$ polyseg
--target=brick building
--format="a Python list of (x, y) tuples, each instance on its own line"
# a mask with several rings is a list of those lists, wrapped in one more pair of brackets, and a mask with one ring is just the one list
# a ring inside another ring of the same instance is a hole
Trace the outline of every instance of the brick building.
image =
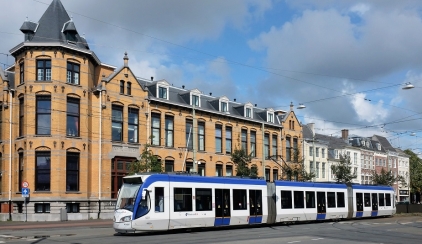
[(151, 144), (150, 150), (159, 157), (166, 171), (193, 171), (205, 176), (235, 176), (236, 167), (231, 160), (231, 153), (237, 148), (243, 148), (254, 156), (251, 168), (256, 166), (259, 176), (265, 176), (267, 180), (277, 179), (281, 176), (282, 130), (282, 116), (271, 109), (260, 108), (250, 103), (241, 103), (223, 96), (219, 97), (204, 94), (198, 89), (188, 89), (172, 86), (168, 81), (137, 78), (130, 68), (128, 55), (124, 54), (121, 68), (102, 63), (77, 30), (76, 26), (59, 0), (53, 0), (38, 22), (25, 21), (20, 29), (23, 33), (24, 41), (9, 51), (14, 58), (14, 65), (4, 70), (0, 69), (0, 81), (3, 85), (3, 95), (0, 101), (0, 143), (0, 202), (2, 206), (0, 219), (23, 220), (25, 210), (21, 190), (23, 181), (29, 182), (30, 202), (28, 206), (28, 221), (59, 220), (65, 211), (67, 219), (112, 218), (114, 204), (122, 177), (127, 175), (130, 163), (139, 158), (145, 144)]

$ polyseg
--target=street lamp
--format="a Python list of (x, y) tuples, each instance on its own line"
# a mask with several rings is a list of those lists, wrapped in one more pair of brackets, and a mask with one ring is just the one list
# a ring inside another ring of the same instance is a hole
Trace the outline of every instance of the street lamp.
[(414, 88), (414, 84), (413, 86), (410, 82), (408, 82), (405, 84), (406, 85), (402, 87), (403, 90), (407, 90), (412, 89)]

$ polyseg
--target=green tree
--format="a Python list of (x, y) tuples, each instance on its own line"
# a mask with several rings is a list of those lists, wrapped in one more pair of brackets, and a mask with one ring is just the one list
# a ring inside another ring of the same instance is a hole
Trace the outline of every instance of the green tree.
[(410, 189), (412, 193), (420, 193), (422, 190), (422, 159), (417, 156), (414, 152), (408, 149), (404, 151), (406, 154), (410, 156), (409, 161), (410, 184)]
[(299, 150), (295, 149), (293, 153), (293, 159), (292, 163), (289, 164), (285, 162), (284, 163), (286, 166), (283, 167), (283, 175), (285, 175), (284, 179), (287, 180), (291, 181), (293, 179), (299, 181), (310, 181), (316, 176), (315, 173), (311, 172), (307, 172), (304, 166), (304, 159), (300, 160), (300, 154)]
[[(231, 161), (235, 164), (237, 169), (236, 171), (236, 175), (239, 176), (251, 176), (251, 170), (249, 167), (250, 162), (251, 164), (252, 159), (252, 155), (250, 154), (248, 155), (244, 149), (238, 149), (236, 148), (233, 152), (231, 156)], [(255, 172), (254, 172), (255, 174), (257, 173)]]
[(131, 163), (130, 166), (129, 174), (132, 175), (136, 173), (147, 172), (163, 172), (163, 168), (161, 162), (156, 155), (153, 155), (152, 151), (149, 150), (149, 144), (146, 144), (140, 156), (140, 159)]
[(375, 184), (382, 185), (386, 185), (391, 186), (396, 182), (400, 181), (403, 182), (404, 180), (402, 176), (395, 177), (390, 169), (388, 171), (383, 168), (382, 167), (380, 174), (378, 174), (375, 170), (372, 175), (372, 180), (374, 183)]
[(352, 163), (349, 156), (345, 155), (340, 155), (340, 160), (337, 164), (333, 164), (331, 167), (334, 177), (335, 178), (337, 182), (348, 183), (350, 183), (353, 179), (357, 178), (357, 175), (353, 172)]

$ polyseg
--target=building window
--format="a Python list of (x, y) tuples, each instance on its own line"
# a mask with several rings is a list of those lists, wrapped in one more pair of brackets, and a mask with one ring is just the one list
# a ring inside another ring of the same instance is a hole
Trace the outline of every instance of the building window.
[(273, 169), (273, 181), (278, 180), (278, 170), (277, 169)]
[(24, 62), (21, 62), (20, 65), (20, 84), (23, 84), (24, 82)]
[(199, 107), (200, 106), (200, 102), (199, 97), (198, 95), (192, 95), (192, 105), (197, 106), (195, 107)]
[(228, 112), (228, 103), (226, 102), (220, 102), (220, 106), (221, 112)]
[(24, 108), (24, 99), (23, 97), (19, 99), (19, 137), (25, 136), (24, 135), (24, 127), (25, 129), (24, 122), (24, 117), (25, 113)]
[(35, 190), (38, 191), (49, 191), (50, 189), (51, 164), (51, 153), (46, 151), (42, 151), (44, 152), (36, 152), (36, 159), (35, 186)]
[(268, 113), (268, 121), (266, 122), (272, 122), (273, 124), (274, 120), (274, 114), (270, 113)]
[(131, 82), (127, 82), (127, 92), (126, 90), (127, 94), (127, 95), (131, 95)]
[(152, 113), (151, 118), (152, 122), (151, 123), (151, 129), (152, 133), (151, 144), (154, 145), (159, 146), (160, 144), (160, 131), (161, 123), (160, 114)]
[(79, 191), (79, 157), (80, 159), (79, 153), (73, 152), (67, 152), (66, 159), (66, 191)]
[[(200, 151), (205, 151), (205, 122), (201, 122), (203, 121), (197, 123), (197, 144), (198, 142), (197, 149)], [(193, 141), (193, 138), (189, 139)], [(193, 134), (193, 131), (192, 132)]]
[(80, 70), (80, 66), (81, 65), (69, 62), (67, 64), (67, 83), (78, 85), (79, 83)]
[(321, 157), (324, 158), (325, 158), (325, 150), (323, 147), (321, 150)]
[(37, 112), (36, 115), (36, 134), (39, 135), (50, 135), (51, 131), (51, 97), (49, 96), (37, 96), (36, 99)]
[(67, 127), (66, 132), (67, 130), (67, 136), (79, 136), (80, 118), (80, 100), (76, 98), (67, 97)]
[(319, 149), (321, 148), (317, 147), (315, 148), (316, 152), (315, 151), (316, 155), (314, 156), (319, 157)]
[(286, 161), (291, 161), (291, 137), (286, 137)]
[(121, 106), (116, 105), (112, 105), (112, 141), (123, 141), (123, 132), (122, 134), (123, 126), (123, 107)]
[(37, 60), (37, 81), (50, 81), (51, 79), (51, 60)]
[(172, 116), (167, 116), (166, 114), (165, 119), (165, 146), (168, 147), (173, 147), (174, 124), (174, 117)]
[(248, 118), (252, 118), (252, 109), (250, 108), (246, 108), (246, 117)]
[(206, 164), (204, 162), (200, 162), (198, 161), (197, 169), (197, 173), (201, 176), (205, 176), (205, 168)]
[(313, 156), (314, 152), (313, 154), (313, 148), (311, 145), (309, 148), (309, 156)]
[(250, 134), (251, 148), (250, 146), (251, 150), (251, 155), (252, 157), (256, 157), (256, 131), (251, 131)]
[(129, 107), (128, 110), (128, 141), (132, 143), (138, 143), (138, 123), (139, 123), (138, 119), (139, 115), (139, 111), (138, 109)]
[(320, 163), (318, 162), (316, 162), (316, 178), (319, 178), (320, 173), (319, 175), (319, 169)]
[(223, 169), (222, 171), (223, 167), (221, 164), (217, 164), (216, 167), (216, 171), (215, 176), (219, 176), (219, 177), (223, 176)]
[(160, 87), (158, 88), (159, 94), (159, 96), (158, 97), (163, 99), (167, 99), (167, 88), (165, 87)]
[(77, 203), (66, 203), (66, 207), (67, 213), (79, 213), (79, 208), (80, 210), (79, 205), (81, 204)]
[(222, 153), (222, 125), (218, 125), (218, 123), (215, 127), (215, 149), (217, 153)]
[(231, 154), (232, 152), (232, 127), (226, 126), (226, 152), (224, 153), (228, 154)]
[(322, 163), (322, 169), (321, 174), (322, 172), (322, 178), (325, 178), (325, 163)]
[(246, 155), (248, 153), (247, 146), (248, 145), (247, 140), (247, 131), (246, 129), (242, 129), (241, 132), (241, 148), (245, 151)]
[(125, 83), (122, 79), (120, 82), (120, 94), (124, 94), (124, 83)]
[(275, 156), (277, 159), (278, 153), (277, 149), (278, 145), (277, 135), (273, 135), (272, 138), (272, 156)]
[(270, 151), (269, 138), (269, 134), (265, 133), (264, 136), (264, 158), (267, 159), (269, 158)]
[(50, 213), (50, 203), (35, 203), (34, 206), (35, 213)]
[(21, 183), (23, 182), (24, 164), (23, 152), (19, 152), (19, 166), (18, 183), (17, 181), (18, 188), (17, 186), (19, 193), (21, 190), (21, 186), (22, 188)]
[(165, 172), (173, 172), (174, 170), (174, 161), (172, 160), (165, 160)]
[(226, 176), (233, 176), (233, 166), (231, 165), (226, 165)]
[(193, 128), (193, 121), (189, 119), (186, 119), (186, 143), (188, 150), (192, 150), (193, 148), (193, 140), (192, 136)]

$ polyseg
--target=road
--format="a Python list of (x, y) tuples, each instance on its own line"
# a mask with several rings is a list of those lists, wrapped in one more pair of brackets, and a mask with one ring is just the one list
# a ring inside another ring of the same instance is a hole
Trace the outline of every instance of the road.
[(63, 223), (39, 225), (23, 224), (6, 224), (0, 223), (0, 243), (11, 243), (15, 244), (24, 243), (60, 243), (65, 244), (88, 243), (99, 243), (103, 244), (116, 243), (152, 243), (163, 244), (167, 243), (178, 244), (188, 244), (193, 243), (210, 244), (214, 243), (227, 244), (250, 244), (254, 243), (285, 244), (306, 244), (369, 243), (417, 243), (421, 243), (422, 237), (422, 216), (402, 216), (400, 217), (355, 220), (336, 222), (327, 222), (303, 224), (267, 226), (263, 227), (195, 231), (174, 231), (169, 233), (135, 234), (122, 236), (115, 233), (111, 226), (111, 222), (105, 221), (71, 223), (72, 221)]

